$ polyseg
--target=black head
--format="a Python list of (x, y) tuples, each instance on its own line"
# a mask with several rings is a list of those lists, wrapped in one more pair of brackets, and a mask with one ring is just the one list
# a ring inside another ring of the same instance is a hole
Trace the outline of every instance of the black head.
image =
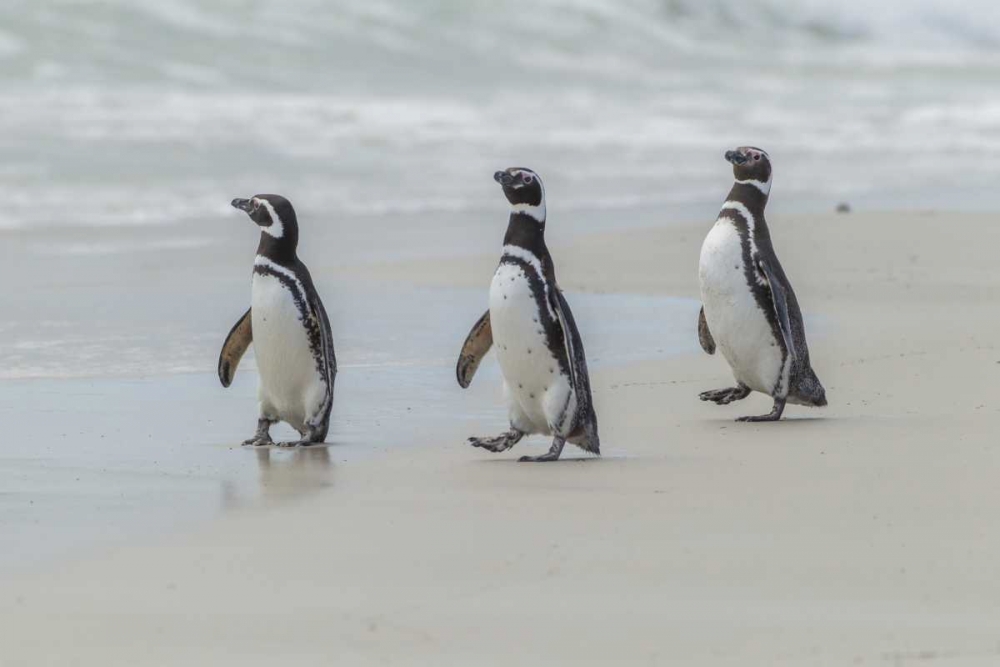
[(502, 171), (497, 171), (494, 175), (494, 179), (502, 186), (505, 196), (512, 205), (524, 207), (539, 207), (544, 211), (545, 200), (544, 195), (544, 188), (540, 178), (534, 171), (524, 168), (509, 168)]
[(297, 217), (293, 207), (287, 199), (279, 195), (267, 194), (260, 194), (248, 199), (235, 199), (230, 203), (233, 207), (243, 211), (261, 228), (261, 241), (258, 253), (270, 256), (274, 259), (294, 257), (298, 239)]
[(750, 181), (766, 193), (770, 187), (772, 172), (769, 156), (765, 151), (754, 147), (741, 147), (734, 150), (726, 151), (725, 156), (726, 160), (732, 163), (734, 175), (737, 181)]

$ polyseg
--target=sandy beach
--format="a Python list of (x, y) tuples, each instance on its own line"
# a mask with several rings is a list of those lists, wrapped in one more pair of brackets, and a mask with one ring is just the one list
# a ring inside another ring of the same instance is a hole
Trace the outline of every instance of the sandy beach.
[[(186, 447), (216, 447), (218, 458), (259, 469), (264, 488), (310, 488), (272, 503), (261, 499), (153, 534), (134, 534), (0, 574), (0, 666), (50, 665), (513, 665), (909, 665), (976, 666), (1000, 663), (1000, 565), (996, 532), (1000, 358), (997, 344), (1000, 279), (995, 258), (1000, 232), (993, 215), (916, 213), (768, 216), (775, 244), (806, 313), (814, 367), (827, 388), (830, 406), (822, 411), (791, 406), (780, 424), (734, 424), (737, 415), (767, 411), (771, 400), (760, 396), (723, 408), (698, 402), (697, 393), (732, 381), (723, 360), (696, 352), (695, 319), (673, 323), (690, 332), (690, 348), (595, 367), (593, 381), (605, 455), (597, 460), (567, 448), (568, 459), (553, 465), (518, 465), (515, 457), (548, 445), (537, 437), (498, 457), (467, 447), (464, 438), (504, 428), (495, 363), (490, 357), (468, 393), (455, 386), (446, 357), (481, 311), (496, 255), (485, 248), (438, 257), (316, 261), (312, 271), (326, 284), (426, 290), (431, 299), (462, 293), (460, 322), (440, 333), (440, 364), (424, 379), (443, 411), (408, 417), (403, 403), (383, 415), (386, 425), (357, 421), (327, 450), (267, 469), (254, 452), (230, 447), (242, 434), (255, 377), (244, 370), (234, 388), (243, 401), (210, 386), (211, 365), (188, 386), (203, 386), (182, 410)], [(552, 249), (560, 282), (574, 305), (597, 294), (697, 300), (697, 257), (709, 221), (573, 236), (553, 215)], [(588, 349), (601, 350), (614, 327), (646, 330), (640, 313), (620, 322), (603, 322), (597, 300), (578, 319)], [(219, 406), (223, 411), (205, 434), (204, 412)]]

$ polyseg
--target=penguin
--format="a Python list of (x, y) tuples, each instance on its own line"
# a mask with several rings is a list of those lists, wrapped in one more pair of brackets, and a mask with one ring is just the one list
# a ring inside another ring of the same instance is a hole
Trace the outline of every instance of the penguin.
[(230, 205), (245, 212), (262, 229), (252, 272), (251, 306), (232, 328), (222, 347), (218, 365), (219, 378), (224, 387), (230, 386), (237, 366), (248, 346), (253, 342), (259, 373), (259, 416), (255, 435), (241, 444), (253, 446), (273, 445), (268, 429), (277, 421), (284, 421), (300, 432), (300, 440), (278, 444), (283, 447), (307, 446), (324, 442), (328, 432), (337, 367), (329, 319), (306, 266), (297, 256), (298, 226), (295, 212), (289, 200), (277, 195), (263, 194), (247, 199), (234, 199)]
[(508, 410), (510, 429), (497, 437), (469, 438), (470, 445), (494, 452), (503, 452), (514, 446), (526, 435), (539, 434), (553, 436), (553, 442), (548, 452), (540, 456), (521, 456), (520, 462), (558, 461), (567, 440), (594, 455), (600, 455), (598, 427), (583, 344), (569, 305), (557, 284), (553, 260), (545, 244), (546, 206), (542, 181), (533, 170), (522, 168), (511, 168), (494, 174), (510, 205), (510, 215), (501, 255), (489, 292), (489, 308), (473, 327), (462, 348), (455, 371), (459, 385), (467, 389), (486, 352), (495, 347), (503, 379), (503, 392)]
[(764, 215), (772, 182), (772, 167), (768, 154), (759, 148), (743, 147), (725, 152), (726, 161), (732, 162), (735, 182), (701, 249), (699, 271), (702, 304), (698, 324), (699, 341), (705, 352), (713, 355), (718, 348), (732, 369), (737, 383), (735, 387), (703, 392), (700, 399), (723, 405), (746, 398), (754, 390), (773, 397), (773, 409), (766, 415), (741, 417), (736, 421), (749, 422), (778, 421), (782, 416), (786, 402), (819, 407), (827, 405), (825, 390), (811, 366), (802, 315), (795, 294), (774, 250)]

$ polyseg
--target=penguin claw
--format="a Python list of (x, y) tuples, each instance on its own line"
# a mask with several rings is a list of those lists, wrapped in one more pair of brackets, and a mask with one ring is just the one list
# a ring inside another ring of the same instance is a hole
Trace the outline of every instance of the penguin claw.
[(471, 446), (484, 449), (495, 453), (501, 451), (503, 451), (493, 439), (471, 437), (468, 441)]
[(308, 440), (297, 440), (299, 441), (294, 441), (280, 442), (276, 445), (281, 448), (290, 448), (309, 447), (316, 443)]
[(781, 419), (786, 402), (785, 399), (775, 399), (774, 406), (771, 412), (765, 415), (749, 416), (740, 417), (735, 421), (747, 423), (773, 422)]
[(272, 440), (268, 439), (263, 439), (255, 437), (244, 441), (241, 444), (241, 446), (245, 446), (262, 447), (269, 446), (274, 444)]
[(502, 452), (511, 448), (520, 441), (524, 434), (523, 432), (512, 430), (498, 436), (490, 438), (476, 437), (470, 437), (467, 441), (471, 446), (484, 449), (491, 452), (496, 453)]
[(529, 462), (550, 462), (557, 461), (560, 455), (549, 452), (539, 456), (529, 456), (527, 455), (519, 457), (518, 462), (522, 463)]
[(556, 436), (549, 451), (542, 455), (538, 456), (523, 456), (519, 458), (519, 462), (553, 462), (559, 459), (565, 443), (565, 438), (560, 436)]
[(699, 395), (700, 400), (718, 403), (723, 400), (725, 395), (728, 394), (728, 390), (714, 390), (702, 392)]
[(748, 388), (741, 386), (736, 387), (716, 390), (703, 391), (699, 395), (700, 400), (713, 402), (719, 405), (727, 405), (731, 403), (747, 397), (751, 391)]

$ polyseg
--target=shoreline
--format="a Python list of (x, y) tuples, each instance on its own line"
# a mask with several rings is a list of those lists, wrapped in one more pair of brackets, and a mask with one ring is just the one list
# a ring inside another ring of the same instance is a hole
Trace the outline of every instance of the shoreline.
[[(773, 216), (769, 222), (779, 255), (806, 312), (821, 315), (823, 336), (809, 329), (811, 358), (831, 401), (823, 410), (790, 406), (779, 424), (736, 425), (734, 416), (768, 408), (771, 400), (758, 395), (726, 408), (698, 402), (697, 393), (731, 381), (723, 360), (695, 353), (601, 367), (592, 375), (606, 456), (543, 466), (516, 464), (516, 456), (548, 446), (540, 437), (498, 457), (464, 446), (462, 438), (490, 428), (486, 412), (501, 407), (491, 379), (478, 375), (470, 392), (451, 391), (459, 414), (449, 420), (431, 420), (411, 435), (420, 446), (382, 448), (378, 455), (338, 464), (335, 444), (332, 484), (299, 501), (224, 516), (209, 525), (32, 571), (1, 575), (0, 617), (11, 638), (0, 649), (0, 663), (31, 664), (71, 660), (77, 664), (175, 664), (211, 658), (212, 664), (257, 665), (288, 657), (289, 645), (306, 664), (327, 664), (332, 657), (353, 664), (558, 664), (813, 665), (873, 664), (934, 654), (946, 665), (975, 665), (996, 655), (1000, 573), (988, 510), (1000, 500), (994, 473), (1000, 461), (994, 435), (1000, 408), (991, 389), (1000, 385), (999, 286), (992, 249), (1000, 237), (991, 215), (897, 213), (880, 215)], [(708, 223), (592, 235), (552, 246), (561, 285), (569, 291), (605, 290), (679, 297), (697, 296), (697, 252)], [(337, 278), (460, 288), (491, 271), (489, 255), (336, 268)], [(229, 396), (241, 418), (247, 406)], [(687, 325), (696, 350), (694, 318)]]

